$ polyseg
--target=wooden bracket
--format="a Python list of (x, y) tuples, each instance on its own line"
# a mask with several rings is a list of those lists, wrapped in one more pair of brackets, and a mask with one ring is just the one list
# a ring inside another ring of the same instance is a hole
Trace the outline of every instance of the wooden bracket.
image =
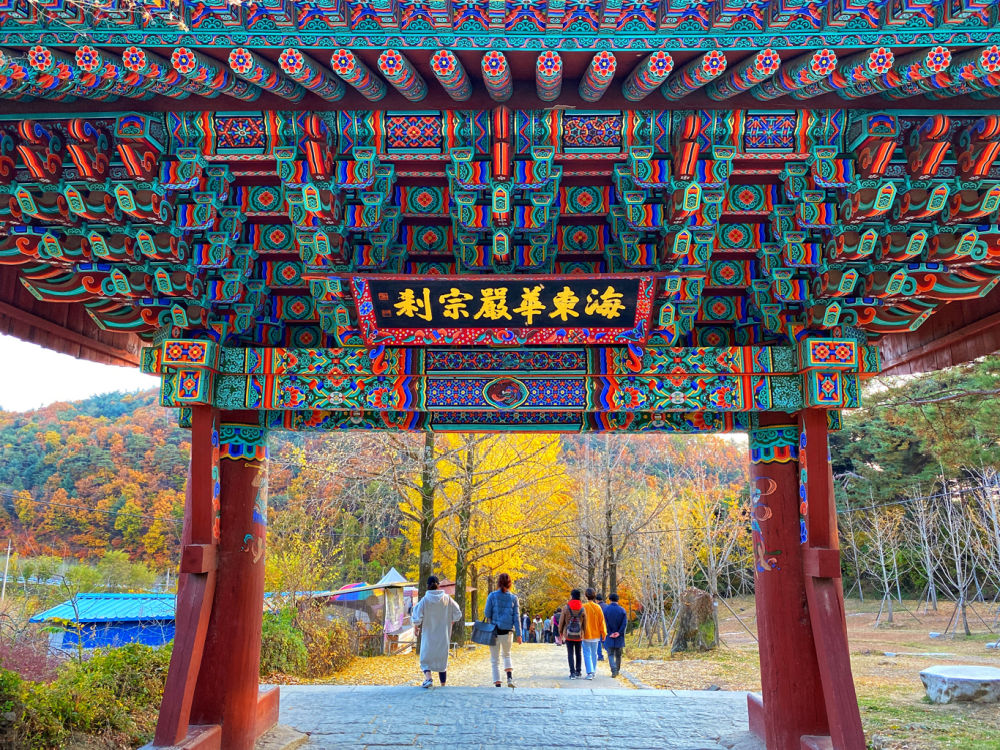
[(182, 549), (180, 573), (188, 573), (201, 574), (216, 570), (217, 566), (217, 544), (188, 544)]
[(814, 578), (836, 579), (842, 577), (841, 569), (840, 550), (838, 549), (805, 547), (803, 551), (803, 568), (805, 575)]

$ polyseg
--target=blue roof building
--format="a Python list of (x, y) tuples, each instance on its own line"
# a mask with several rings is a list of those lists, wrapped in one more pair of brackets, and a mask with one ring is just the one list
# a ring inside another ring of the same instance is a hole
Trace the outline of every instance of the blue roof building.
[[(30, 618), (30, 622), (60, 626), (64, 629), (51, 634), (50, 645), (53, 649), (76, 650), (79, 636), (84, 648), (118, 647), (132, 642), (155, 646), (162, 645), (174, 639), (176, 594), (132, 593), (83, 593)], [(264, 610), (276, 610), (286, 605), (290, 595), (284, 592), (266, 592)], [(319, 599), (333, 595), (336, 591), (294, 591), (296, 597)], [(79, 627), (71, 626), (78, 621)]]
[[(62, 649), (76, 649), (79, 640), (84, 648), (116, 647), (131, 643), (140, 643), (153, 646), (163, 645), (173, 639), (175, 628), (175, 594), (145, 594), (84, 593), (32, 617), (30, 622), (64, 626), (65, 630), (51, 634), (50, 643), (52, 647)], [(80, 623), (74, 628), (71, 623)]]

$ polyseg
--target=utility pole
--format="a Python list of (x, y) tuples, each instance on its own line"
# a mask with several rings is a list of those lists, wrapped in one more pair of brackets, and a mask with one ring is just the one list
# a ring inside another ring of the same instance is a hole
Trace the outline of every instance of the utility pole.
[(0, 601), (4, 601), (8, 575), (9, 564), (12, 546), (10, 538), (8, 541), (8, 546), (5, 564), (2, 587), (0, 590)]

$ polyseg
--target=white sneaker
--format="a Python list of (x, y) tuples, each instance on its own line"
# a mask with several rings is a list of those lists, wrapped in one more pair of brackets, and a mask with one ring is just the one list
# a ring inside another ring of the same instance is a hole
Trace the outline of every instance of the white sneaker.
[(593, 680), (595, 678), (595, 674), (593, 673), (588, 673), (585, 679), (589, 680)]
[(432, 684), (432, 679), (428, 678), (422, 682), (421, 687), (427, 689), (431, 688), (433, 683)]

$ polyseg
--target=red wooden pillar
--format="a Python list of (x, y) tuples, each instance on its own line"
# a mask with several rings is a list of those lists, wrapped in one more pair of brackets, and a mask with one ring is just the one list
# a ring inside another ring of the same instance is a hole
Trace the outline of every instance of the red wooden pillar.
[(182, 536), (182, 552), (175, 617), (176, 627), (173, 649), (154, 741), (154, 746), (169, 746), (179, 744), (187, 737), (196, 681), (201, 665), (216, 583), (217, 528), (215, 522), (218, 507), (219, 465), (218, 412), (207, 406), (193, 406), (192, 411), (191, 442), (191, 460)]
[(792, 415), (762, 413), (758, 417), (759, 427), (750, 430), (751, 476), (753, 491), (753, 532), (756, 602), (762, 685), (762, 706), (752, 695), (749, 706), (751, 730), (764, 738), (768, 750), (799, 750), (802, 736), (827, 734), (826, 712), (803, 575), (803, 550), (800, 540), (799, 455), (799, 425)]
[(266, 430), (259, 426), (254, 414), (223, 414), (219, 432), (220, 454), (220, 497), (218, 577), (201, 669), (196, 688), (192, 720), (199, 723), (222, 725), (221, 746), (227, 750), (252, 750), (258, 731), (258, 692), (264, 584), (264, 560), (268, 483)]
[(842, 583), (838, 531), (832, 472), (829, 457), (827, 413), (819, 409), (807, 409), (799, 413), (800, 431), (800, 481), (803, 510), (806, 520), (806, 543), (803, 551), (804, 579), (814, 640), (817, 645), (817, 658), (832, 746), (840, 750), (863, 750), (865, 742), (851, 669)]

